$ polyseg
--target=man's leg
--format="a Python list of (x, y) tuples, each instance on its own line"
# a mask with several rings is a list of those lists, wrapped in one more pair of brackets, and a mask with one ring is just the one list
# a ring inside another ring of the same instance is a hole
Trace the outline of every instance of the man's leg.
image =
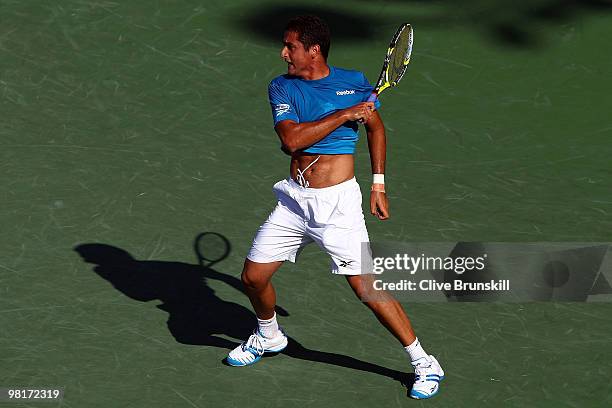
[(274, 288), (271, 282), (272, 277), (282, 264), (282, 261), (266, 263), (258, 263), (246, 259), (244, 265), (241, 280), (258, 319), (270, 319), (274, 316), (274, 312), (276, 303), (276, 296)]
[(259, 360), (265, 352), (278, 352), (284, 349), (288, 344), (288, 339), (276, 320), (275, 308), (276, 300), (275, 290), (270, 280), (285, 260), (295, 262), (301, 248), (313, 241), (305, 233), (305, 225), (302, 210), (299, 203), (292, 198), (297, 194), (297, 189), (292, 181), (284, 180), (275, 184), (273, 188), (279, 201), (267, 220), (260, 226), (245, 261), (241, 277), (246, 292), (257, 316), (258, 326), (252, 335), (238, 347), (230, 352), (227, 360), (230, 365), (241, 366), (252, 364)]
[(257, 362), (265, 352), (279, 352), (287, 346), (288, 340), (286, 336), (278, 326), (275, 313), (276, 296), (271, 281), (272, 276), (281, 265), (281, 261), (266, 263), (258, 263), (246, 259), (241, 278), (248, 296), (257, 316), (258, 326), (254, 333), (243, 343), (228, 354), (227, 361), (231, 366), (245, 366)]
[(385, 291), (378, 291), (373, 288), (373, 274), (351, 275), (346, 276), (348, 283), (361, 301), (372, 310), (376, 317), (400, 342), (410, 356), (415, 372), (415, 381), (410, 392), (411, 397), (417, 399), (425, 399), (436, 395), (439, 389), (439, 382), (444, 379), (444, 372), (435, 357), (427, 354), (423, 349), (415, 335), (410, 322), (400, 303), (391, 295)]
[(401, 305), (393, 296), (384, 291), (374, 291), (372, 284), (373, 280), (372, 275), (347, 275), (346, 278), (349, 284), (359, 299), (374, 313), (376, 317), (398, 340), (405, 348), (414, 342), (416, 338), (409, 319)]

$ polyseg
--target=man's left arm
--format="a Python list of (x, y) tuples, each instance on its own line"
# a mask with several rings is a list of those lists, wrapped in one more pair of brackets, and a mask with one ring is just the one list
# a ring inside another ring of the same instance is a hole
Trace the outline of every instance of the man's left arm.
[[(370, 119), (365, 123), (365, 127), (367, 135), (371, 162), (372, 174), (377, 174), (384, 175), (385, 171), (386, 155), (386, 138), (384, 125), (380, 116), (377, 111), (374, 111)], [(373, 183), (371, 190), (370, 201), (371, 213), (381, 220), (385, 220), (389, 218), (388, 200), (386, 195), (384, 181), (381, 183)], [(380, 180), (372, 180), (375, 181), (382, 181)]]

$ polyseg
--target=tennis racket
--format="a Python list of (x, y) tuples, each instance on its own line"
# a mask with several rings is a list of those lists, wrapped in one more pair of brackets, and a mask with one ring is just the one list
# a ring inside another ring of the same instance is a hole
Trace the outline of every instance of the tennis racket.
[(400, 26), (394, 35), (390, 43), (382, 68), (380, 75), (374, 90), (368, 99), (368, 102), (374, 102), (383, 91), (391, 87), (397, 86), (404, 74), (410, 61), (413, 43), (413, 31), (410, 24), (405, 23)]

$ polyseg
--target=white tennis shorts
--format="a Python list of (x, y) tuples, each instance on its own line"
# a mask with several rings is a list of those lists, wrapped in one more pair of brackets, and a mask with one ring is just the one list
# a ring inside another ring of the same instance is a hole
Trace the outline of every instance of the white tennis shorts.
[[(247, 258), (253, 262), (264, 263), (289, 260), (294, 263), (302, 249), (311, 242), (316, 242), (331, 258), (331, 270), (333, 274), (354, 275), (371, 272), (371, 267), (362, 268), (362, 262), (371, 264), (371, 256), (369, 248), (369, 238), (362, 209), (362, 198), (359, 186), (355, 178), (330, 187), (322, 188), (303, 188), (292, 179), (288, 178), (275, 184), (273, 189), (278, 199), (277, 206), (257, 232)], [(365, 255), (362, 259), (362, 247)]]

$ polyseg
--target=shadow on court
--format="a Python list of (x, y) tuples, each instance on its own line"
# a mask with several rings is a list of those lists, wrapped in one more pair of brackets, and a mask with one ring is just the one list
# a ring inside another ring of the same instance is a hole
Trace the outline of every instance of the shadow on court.
[[(231, 248), (229, 241), (218, 233), (202, 233), (196, 239), (193, 245), (200, 264), (151, 260), (143, 261), (134, 259), (127, 251), (111, 245), (96, 243), (81, 244), (73, 248), (85, 261), (95, 265), (93, 271), (131, 299), (143, 302), (159, 300), (163, 303), (155, 307), (168, 312), (168, 329), (178, 343), (233, 349), (249, 336), (256, 325), (256, 317), (252, 311), (239, 304), (221, 299), (207, 283), (211, 279), (223, 282), (245, 296), (239, 279), (216, 271), (211, 266), (227, 257)], [(293, 358), (323, 363), (380, 375), (390, 378), (410, 387), (415, 375), (394, 370), (343, 355), (308, 349), (293, 338), (289, 338), (289, 346), (281, 353)], [(282, 307), (277, 307), (277, 313), (282, 316), (289, 316)], [(223, 335), (236, 339), (236, 342), (218, 336)], [(212, 256), (207, 253), (217, 254)]]
[(168, 329), (179, 343), (227, 348), (235, 348), (239, 343), (215, 335), (224, 334), (237, 339), (247, 338), (256, 323), (255, 317), (251, 311), (239, 304), (225, 301), (217, 296), (214, 291), (206, 284), (209, 279), (222, 281), (241, 292), (241, 282), (235, 278), (218, 272), (211, 268), (180, 262), (152, 261), (140, 261), (135, 259), (125, 250), (110, 245), (93, 243), (80, 245), (75, 248), (85, 262), (95, 264), (93, 271), (122, 293), (132, 299), (143, 302), (158, 300), (163, 302), (155, 307), (168, 312)]
[(499, 45), (518, 48), (534, 48), (544, 46), (553, 34), (569, 35), (571, 28), (563, 25), (587, 15), (612, 10), (612, 0), (517, 0), (509, 2), (505, 0), (467, 0), (463, 1), (443, 0), (381, 0), (373, 2), (363, 0), (369, 7), (355, 11), (339, 11), (338, 7), (329, 6), (293, 5), (261, 5), (245, 14), (237, 23), (240, 28), (270, 41), (280, 44), (285, 23), (292, 17), (302, 14), (315, 14), (326, 20), (330, 26), (332, 34), (332, 42), (346, 40), (359, 41), (368, 40), (373, 38), (386, 39), (395, 27), (404, 22), (410, 22), (417, 31), (421, 28), (427, 29), (448, 27), (474, 31)]
[(322, 18), (329, 24), (333, 41), (354, 40), (368, 40), (374, 36), (376, 24), (373, 24), (371, 16), (353, 13), (329, 7), (308, 5), (296, 5), (288, 4), (283, 6), (269, 4), (271, 5), (260, 5), (243, 15), (247, 16), (236, 21), (237, 27), (274, 43), (281, 44), (284, 29), (288, 21), (294, 16), (307, 14), (316, 15)]
[[(607, 11), (612, 11), (612, 1), (608, 0), (515, 0), (510, 2), (505, 0), (466, 0), (459, 2), (451, 0), (412, 0), (412, 3), (419, 3), (423, 5), (431, 5), (431, 11), (424, 13), (419, 12), (415, 17), (403, 12), (403, 15), (416, 26), (430, 27), (441, 26), (457, 27), (477, 31), (487, 39), (506, 46), (521, 48), (533, 48), (546, 45), (548, 36), (554, 33), (562, 36), (570, 34), (571, 27), (563, 26), (587, 15)], [(384, 0), (383, 3), (398, 5), (411, 3), (405, 0)]]

